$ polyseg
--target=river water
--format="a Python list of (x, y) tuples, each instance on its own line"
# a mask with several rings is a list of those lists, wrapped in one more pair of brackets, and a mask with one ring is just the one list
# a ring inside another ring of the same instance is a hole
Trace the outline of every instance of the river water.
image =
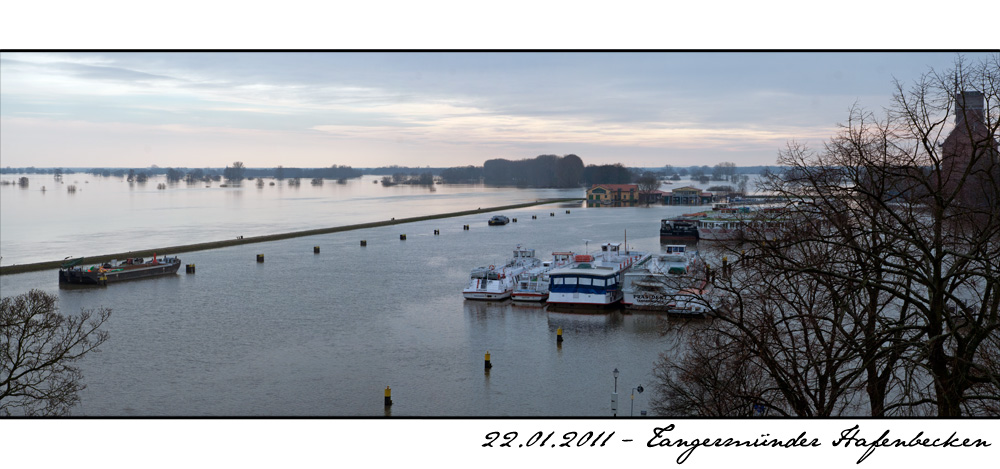
[[(73, 415), (104, 416), (382, 416), (385, 387), (392, 387), (393, 416), (608, 416), (615, 382), (611, 370), (618, 368), (619, 415), (648, 410), (654, 364), (668, 342), (659, 332), (663, 318), (654, 314), (548, 312), (543, 306), (464, 300), (461, 293), (472, 267), (504, 263), (518, 243), (544, 257), (556, 250), (592, 251), (602, 242), (627, 242), (633, 250), (659, 251), (658, 220), (693, 210), (682, 207), (588, 208), (572, 202), (504, 211), (518, 222), (490, 228), (485, 214), (435, 220), (187, 253), (166, 253), (196, 265), (197, 273), (120, 283), (102, 288), (58, 288), (56, 270), (0, 276), (4, 297), (37, 288), (57, 295), (62, 313), (104, 306), (113, 308), (108, 341), (81, 363), (86, 387)], [(74, 194), (49, 189), (43, 196), (33, 180), (29, 189), (3, 186), (3, 262), (29, 262), (125, 250), (272, 233), (525, 202), (548, 197), (583, 197), (583, 190), (494, 189), (480, 186), (382, 187), (370, 176), (340, 186), (328, 180), (324, 186), (156, 189), (155, 179), (142, 190), (114, 178), (93, 178)], [(108, 201), (106, 207), (80, 201), (86, 197)], [(484, 354), (491, 353), (492, 370), (484, 372)], [(647, 390), (630, 400), (631, 390), (640, 384)], [(563, 345), (556, 345), (556, 329), (563, 328)], [(93, 240), (95, 233), (114, 239)]]

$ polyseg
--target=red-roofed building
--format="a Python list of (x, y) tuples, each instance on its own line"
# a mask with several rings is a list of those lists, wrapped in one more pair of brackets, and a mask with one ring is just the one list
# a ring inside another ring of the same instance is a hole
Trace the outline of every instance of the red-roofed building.
[(639, 190), (637, 184), (594, 184), (591, 188), (587, 190), (587, 205), (591, 207), (596, 206), (634, 206), (638, 204), (639, 200)]

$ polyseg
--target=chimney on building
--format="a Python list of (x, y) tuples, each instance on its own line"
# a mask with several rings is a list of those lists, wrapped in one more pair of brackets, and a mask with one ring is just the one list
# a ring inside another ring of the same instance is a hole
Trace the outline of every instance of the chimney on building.
[(984, 122), (984, 93), (977, 91), (964, 91), (956, 96), (956, 126), (963, 126), (968, 119), (974, 126)]

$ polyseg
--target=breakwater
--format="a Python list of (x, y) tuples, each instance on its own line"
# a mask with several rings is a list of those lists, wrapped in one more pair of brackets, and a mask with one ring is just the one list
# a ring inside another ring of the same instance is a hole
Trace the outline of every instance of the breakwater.
[[(242, 237), (233, 239), (164, 247), (146, 249), (84, 257), (80, 264), (94, 264), (106, 262), (112, 259), (122, 259), (132, 257), (147, 257), (157, 253), (170, 255), (241, 245), (281, 240), (286, 239), (401, 224), (437, 219), (460, 217), (461, 216), (564, 202), (577, 202), (585, 200), (581, 198), (562, 198), (560, 199), (543, 199), (525, 203), (430, 215), (415, 217), (394, 219), (365, 223), (266, 235)], [(24, 273), (59, 268), (67, 259), (34, 263), (0, 266), (0, 275)]]

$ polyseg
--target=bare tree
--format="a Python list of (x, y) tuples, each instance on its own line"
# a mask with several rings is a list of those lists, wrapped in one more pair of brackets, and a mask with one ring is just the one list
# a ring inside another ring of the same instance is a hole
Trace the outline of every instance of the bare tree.
[[(862, 349), (866, 324), (844, 302), (856, 295), (850, 285), (820, 271), (843, 267), (844, 259), (836, 253), (823, 251), (824, 246), (806, 244), (784, 247), (781, 256), (775, 256), (765, 242), (734, 255), (727, 247), (720, 248), (727, 261), (725, 267), (711, 274), (712, 294), (698, 299), (712, 311), (708, 323), (685, 332), (690, 338), (682, 349), (673, 351), (673, 360), (662, 359), (657, 366), (657, 376), (660, 381), (658, 407), (670, 411), (696, 409), (695, 415), (738, 416), (765, 413), (776, 415), (825, 416), (861, 413), (865, 400), (856, 396), (866, 386), (866, 364), (876, 360)], [(808, 264), (816, 272), (793, 268), (781, 262), (783, 255), (801, 260), (800, 265)], [(709, 384), (725, 389), (703, 389)]]
[(103, 308), (96, 311), (84, 310), (77, 315), (65, 316), (57, 312), (55, 297), (39, 290), (33, 290), (15, 297), (5, 297), (0, 300), (0, 415), (66, 415), (79, 400), (78, 392), (84, 388), (82, 372), (74, 364), (107, 340), (109, 333), (100, 329), (110, 316), (112, 310)]
[(748, 189), (749, 175), (740, 175), (733, 178), (737, 181), (737, 191), (741, 194), (746, 194)]
[(735, 163), (731, 162), (723, 162), (716, 165), (713, 169), (713, 179), (731, 181), (736, 171), (736, 167)]
[(223, 176), (229, 184), (239, 185), (243, 179), (245, 172), (245, 167), (242, 161), (235, 161), (232, 166), (228, 166), (224, 169)]
[[(997, 57), (972, 65), (959, 59), (954, 70), (943, 73), (930, 72), (909, 89), (897, 82), (893, 106), (882, 119), (859, 108), (852, 109), (846, 125), (819, 153), (792, 142), (778, 157), (787, 172), (765, 176), (761, 189), (783, 196), (789, 203), (774, 220), (747, 220), (744, 226), (745, 245), (721, 249), (734, 261), (732, 275), (715, 275), (715, 296), (703, 298), (713, 317), (707, 336), (717, 335), (733, 356), (745, 356), (744, 364), (761, 370), (763, 377), (750, 382), (742, 375), (730, 372), (730, 389), (711, 393), (731, 400), (741, 392), (758, 399), (775, 389), (781, 397), (767, 402), (775, 412), (802, 415), (838, 415), (864, 412), (873, 415), (997, 415), (1000, 408), (1000, 161), (996, 135), (1000, 122), (1000, 69)], [(680, 397), (676, 383), (706, 383), (690, 377), (706, 349), (696, 340), (675, 365), (660, 364), (669, 372), (661, 387)], [(781, 226), (781, 237), (767, 227)], [(668, 402), (664, 409), (687, 407)], [(701, 372), (720, 374), (724, 369)]]
[(636, 182), (640, 199), (648, 206), (652, 197), (652, 193), (660, 188), (660, 182), (658, 178), (654, 173), (646, 172), (636, 178)]

